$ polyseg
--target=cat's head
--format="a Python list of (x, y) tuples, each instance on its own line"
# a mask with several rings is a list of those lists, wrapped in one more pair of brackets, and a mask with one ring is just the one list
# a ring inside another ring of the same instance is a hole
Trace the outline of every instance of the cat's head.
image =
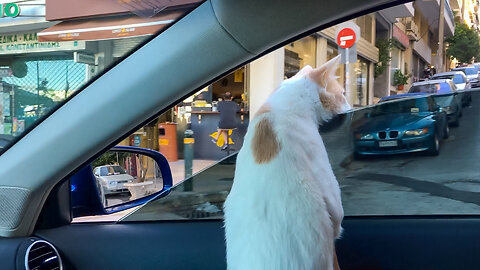
[(296, 74), (293, 78), (307, 77), (308, 78), (318, 85), (318, 91), (319, 99), (324, 110), (333, 115), (343, 113), (351, 109), (351, 108), (345, 96), (345, 90), (336, 79), (335, 72), (339, 64), (340, 56), (337, 56), (319, 67), (314, 69), (310, 66), (306, 66)]

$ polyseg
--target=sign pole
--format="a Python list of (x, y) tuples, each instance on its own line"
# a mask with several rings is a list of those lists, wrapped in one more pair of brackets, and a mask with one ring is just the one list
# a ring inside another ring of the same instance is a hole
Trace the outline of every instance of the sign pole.
[[(360, 29), (357, 24), (350, 22), (346, 23), (340, 24), (337, 28), (336, 36), (336, 40), (339, 47), (339, 51), (342, 55), (342, 63), (345, 64), (345, 96), (349, 102), (350, 101), (352, 93), (350, 86), (350, 76), (349, 65), (351, 61), (355, 63), (356, 59), (356, 49), (355, 45), (358, 41), (357, 39), (360, 35)], [(350, 59), (350, 51), (353, 53), (352, 58), (354, 59)]]
[(345, 57), (345, 77), (346, 75), (345, 84), (345, 92), (347, 101), (349, 100), (350, 96), (349, 79), (349, 48), (346, 48), (345, 51), (346, 56)]

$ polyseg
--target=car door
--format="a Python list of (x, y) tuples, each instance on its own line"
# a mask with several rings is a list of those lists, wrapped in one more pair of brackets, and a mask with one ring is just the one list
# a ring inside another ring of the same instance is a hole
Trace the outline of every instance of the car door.
[[(64, 269), (226, 269), (222, 211), (211, 206), (223, 201), (228, 192), (235, 167), (235, 155), (226, 157), (192, 177), (178, 183), (164, 199), (151, 201), (117, 222), (90, 222), (72, 223), (70, 204), (70, 178), (104, 152), (194, 92), (215, 81), (235, 68), (292, 42), (299, 37), (342, 21), (372, 12), (379, 8), (387, 8), (405, 1), (366, 1), (320, 2), (312, 1), (281, 3), (274, 1), (206, 1), (92, 82), (8, 148), (0, 157), (0, 197), (3, 202), (0, 230), (2, 252), (0, 256), (10, 263), (4, 269), (20, 269), (31, 242), (41, 239), (55, 246), (64, 264)], [(343, 269), (475, 269), (479, 220), (475, 215), (476, 194), (444, 186), (452, 183), (438, 183), (426, 180), (436, 160), (416, 155), (403, 159), (399, 157), (353, 161), (350, 152), (351, 128), (371, 108), (367, 108), (333, 118), (322, 134), (338, 177), (342, 182), (345, 209), (349, 210), (343, 224), (346, 233), (337, 243), (339, 261)], [(185, 194), (185, 185), (190, 181), (208, 191), (213, 189), (211, 196), (196, 196), (203, 200), (191, 203), (192, 193)], [(451, 149), (457, 156), (442, 155), (443, 172), (448, 172), (448, 161), (457, 158), (462, 162), (469, 160)], [(190, 202), (193, 208), (183, 209), (181, 204), (165, 203), (173, 198), (182, 198), (184, 203)], [(430, 169), (423, 170), (418, 166), (409, 171), (405, 164), (418, 164), (417, 160)], [(469, 145), (458, 139), (450, 148)], [(469, 119), (475, 124), (475, 111), (471, 110)], [(411, 175), (415, 172), (420, 173), (417, 179)], [(368, 171), (372, 167), (378, 168), (376, 172)], [(429, 199), (436, 208), (430, 209)], [(442, 211), (443, 206), (451, 212)], [(465, 134), (459, 131), (458, 138)]]

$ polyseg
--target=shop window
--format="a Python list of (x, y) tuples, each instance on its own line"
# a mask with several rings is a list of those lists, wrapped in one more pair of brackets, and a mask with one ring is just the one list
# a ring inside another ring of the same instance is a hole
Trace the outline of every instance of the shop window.
[(368, 41), (368, 42), (372, 43), (372, 42), (373, 20), (372, 15), (364, 15), (366, 16), (362, 16), (356, 19), (356, 23), (360, 28), (361, 37)]
[(314, 67), (316, 67), (316, 37), (309, 36), (296, 41), (291, 43), (285, 47), (285, 76), (288, 78), (292, 76), (298, 72), (301, 68), (307, 65)]
[(351, 89), (354, 102), (354, 105), (359, 106), (366, 105), (368, 101), (368, 97), (369, 81), (368, 83), (369, 74), (368, 61), (359, 58), (356, 63), (353, 64), (353, 69), (354, 71), (352, 75), (354, 82), (350, 84)]

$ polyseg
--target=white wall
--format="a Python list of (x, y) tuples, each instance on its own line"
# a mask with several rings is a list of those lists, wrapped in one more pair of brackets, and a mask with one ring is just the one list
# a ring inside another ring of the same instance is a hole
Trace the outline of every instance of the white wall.
[(285, 55), (284, 48), (282, 47), (256, 60), (249, 64), (248, 85), (250, 96), (250, 115), (252, 118), (270, 95), (280, 84), (284, 78), (284, 63)]

